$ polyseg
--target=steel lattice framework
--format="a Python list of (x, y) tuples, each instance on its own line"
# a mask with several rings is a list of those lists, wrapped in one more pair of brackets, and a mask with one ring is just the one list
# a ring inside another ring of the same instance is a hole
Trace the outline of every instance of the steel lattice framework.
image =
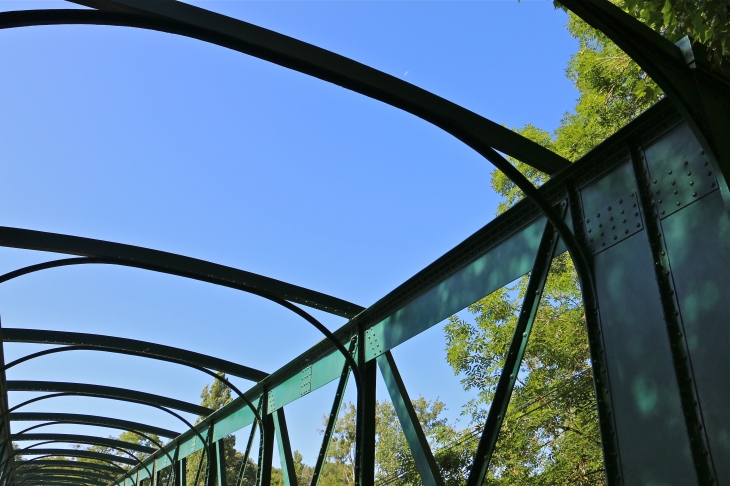
[[(242, 477), (226, 478), (221, 439), (253, 423), (245, 455), (250, 456), (255, 435), (259, 434), (258, 485), (270, 485), (274, 441), (278, 442), (285, 484), (296, 485), (283, 407), (325, 384), (339, 380), (312, 483), (316, 486), (350, 374), (357, 388), (356, 485), (372, 486), (374, 478), (376, 368), (380, 369), (424, 485), (444, 485), (390, 350), (486, 295), (529, 272), (530, 279), (514, 335), (466, 485), (479, 486), (484, 480), (553, 257), (568, 250), (577, 270), (584, 302), (606, 474), (609, 484), (730, 485), (730, 305), (727, 298), (730, 280), (730, 81), (708, 68), (688, 37), (674, 45), (605, 0), (561, 0), (564, 6), (605, 34), (639, 64), (664, 91), (667, 97), (574, 164), (516, 133), (425, 90), (347, 58), (263, 28), (173, 0), (73, 0), (93, 10), (32, 10), (0, 13), (0, 28), (69, 24), (128, 26), (186, 36), (225, 47), (310, 75), (402, 109), (437, 126), (469, 146), (506, 174), (527, 197), (368, 309), (325, 294), (230, 267), (156, 250), (72, 236), (0, 226), (0, 245), (76, 256), (19, 269), (0, 277), (1, 282), (53, 267), (84, 264), (122, 265), (194, 279), (255, 294), (287, 308), (318, 328), (326, 338), (270, 375), (244, 365), (169, 346), (116, 337), (48, 330), (2, 329), (2, 342), (43, 343), (57, 346), (5, 364), (0, 379), (0, 480), (3, 486), (66, 485), (133, 486), (147, 480), (185, 486), (186, 458), (201, 449), (206, 456), (205, 486), (239, 486)], [(6, 380), (6, 370), (20, 363), (47, 354), (79, 350), (92, 350), (166, 361), (198, 370), (224, 382), (238, 397), (218, 412), (169, 397), (93, 384)], [(183, 432), (101, 416), (17, 411), (28, 403), (71, 394), (138, 403), (161, 409), (181, 420)], [(154, 448), (107, 438), (43, 432), (42, 427), (59, 423), (94, 425), (172, 439)], [(552, 176), (538, 190), (499, 153), (507, 154)], [(331, 332), (300, 306), (321, 310), (350, 319), (341, 329)], [(123, 456), (52, 447), (59, 443), (101, 445), (123, 452)], [(7, 393), (30, 390), (48, 393), (8, 409)], [(256, 382), (243, 392), (215, 372), (221, 372)], [(176, 410), (207, 417), (193, 427)], [(90, 457), (95, 463), (59, 461), (50, 456)], [(654, 394), (651, 411), (641, 407), (642, 393)], [(10, 431), (22, 421), (42, 422), (19, 432)], [(12, 442), (42, 441), (15, 451)], [(40, 456), (20, 463), (15, 455)], [(148, 453), (142, 462), (132, 452)]]

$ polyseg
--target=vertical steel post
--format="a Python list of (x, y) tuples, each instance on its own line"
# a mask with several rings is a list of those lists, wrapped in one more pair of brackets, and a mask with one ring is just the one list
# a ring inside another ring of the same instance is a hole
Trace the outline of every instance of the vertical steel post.
[(187, 458), (181, 458), (177, 463), (176, 486), (187, 486), (187, 473), (186, 475), (187, 469)]
[(262, 427), (262, 431), (260, 439), (257, 478), (257, 482), (258, 486), (270, 486), (271, 482), (271, 476), (273, 453), (273, 445), (275, 433), (273, 419), (271, 415), (268, 411), (268, 393), (263, 389), (261, 399), (261, 417), (263, 422)]
[[(599, 309), (596, 295), (588, 296), (584, 290), (582, 293), (593, 376), (602, 446), (604, 465), (607, 483), (610, 486), (623, 484), (622, 468), (619, 449), (616, 434), (616, 425), (612, 411), (613, 407), (611, 396), (605, 352), (605, 346), (601, 330)], [(590, 255), (585, 244), (587, 240), (584, 228), (584, 217), (579, 190), (574, 183), (567, 183), (566, 188), (568, 196), (568, 203), (574, 232), (577, 240), (583, 247), (586, 255)], [(591, 279), (595, 279), (591, 261), (589, 260)]]
[(639, 207), (646, 225), (646, 231), (649, 242), (654, 265), (655, 275), (659, 291), (664, 319), (666, 326), (679, 393), (694, 465), (700, 485), (716, 485), (717, 476), (710, 452), (710, 446), (699, 405), (700, 401), (691, 367), (689, 347), (684, 337), (684, 328), (672, 282), (671, 269), (666, 247), (662, 234), (661, 219), (658, 210), (654, 205), (650, 192), (651, 183), (644, 157), (637, 145), (633, 143), (630, 148), (632, 166), (639, 194)]
[(389, 350), (376, 359), (402, 428), (413, 457), (422, 482), (424, 486), (443, 486), (444, 482), (410, 399), (395, 362)]
[(466, 486), (482, 486), (486, 477), (491, 459), (519, 371), (550, 268), (557, 247), (558, 239), (553, 226), (547, 222), (537, 253), (513, 336), (488, 414)]
[(365, 338), (363, 329), (359, 327), (357, 343), (358, 351), (357, 355), (358, 367), (362, 381), (362, 388), (359, 392), (359, 397), (357, 412), (356, 448), (359, 453), (357, 454), (356, 475), (355, 481), (357, 486), (374, 486), (376, 423), (376, 360), (365, 362)]
[(280, 460), (282, 474), (285, 486), (297, 486), (297, 480), (289, 438), (288, 429), (283, 408), (279, 408), (273, 415), (274, 424), (276, 431), (276, 436)]
[(224, 438), (219, 439), (221, 440), (216, 441), (213, 445), (215, 451), (216, 465), (216, 477), (218, 486), (227, 486), (226, 469), (225, 446)]

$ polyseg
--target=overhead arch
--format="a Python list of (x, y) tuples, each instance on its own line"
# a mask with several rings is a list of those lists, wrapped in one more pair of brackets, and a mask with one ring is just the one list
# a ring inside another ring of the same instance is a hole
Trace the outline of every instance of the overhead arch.
[(103, 446), (124, 448), (130, 450), (147, 454), (154, 453), (157, 449), (139, 444), (115, 439), (75, 434), (47, 433), (28, 433), (26, 434), (11, 434), (10, 438), (12, 442), (35, 441), (45, 441), (50, 440)]
[(32, 449), (14, 450), (15, 455), (51, 456), (64, 457), (78, 457), (105, 461), (113, 463), (117, 462), (132, 465), (137, 465), (139, 462), (130, 458), (97, 452), (91, 451), (70, 449), (58, 448), (46, 448), (42, 449)]
[(108, 482), (115, 477), (109, 475), (83, 470), (63, 468), (43, 468), (40, 470), (28, 469), (24, 469), (16, 472), (16, 477), (26, 476), (30, 477), (30, 476), (43, 474), (62, 475), (86, 477), (103, 481)]
[[(46, 330), (11, 328), (2, 328), (2, 342), (87, 346), (91, 349), (104, 347), (107, 352), (140, 356), (185, 365), (193, 365), (218, 371), (254, 381), (259, 381), (269, 375), (265, 372), (225, 360), (206, 355), (169, 346), (148, 342), (125, 338), (85, 333)], [(23, 357), (6, 365), (5, 370), (23, 361)]]
[(249, 23), (179, 2), (164, 1), (148, 2), (137, 0), (112, 1), (104, 0), (72, 0), (76, 3), (105, 10), (43, 10), (0, 13), (0, 28), (9, 28), (42, 25), (82, 24), (123, 26), (155, 30), (190, 37), (231, 49), (307, 74), (378, 100), (410, 113), (440, 128), (479, 152), (486, 148), (494, 148), (544, 172), (554, 174), (570, 165), (569, 161), (520, 135), (456, 104), (407, 82), (332, 52)]
[[(80, 258), (61, 260), (31, 266), (8, 273), (2, 277), (2, 282), (33, 272), (61, 266), (83, 264), (111, 264), (131, 267), (179, 276), (227, 287), (258, 295), (274, 295), (286, 300), (344, 317), (350, 318), (364, 310), (361, 306), (315, 291), (264, 276), (230, 267), (172, 253), (135, 246), (88, 238), (16, 228), (0, 227), (0, 242), (2, 246), (83, 256), (88, 259)], [(0, 13), (0, 29), (2, 24), (2, 13)]]
[(56, 467), (65, 468), (70, 467), (86, 469), (90, 470), (108, 472), (114, 477), (119, 473), (118, 468), (113, 467), (105, 464), (87, 462), (67, 461), (61, 460), (41, 459), (35, 458), (30, 460), (18, 461), (16, 458), (15, 465), (16, 469), (25, 470), (32, 470), (49, 467)]
[(143, 392), (114, 387), (91, 384), (60, 382), (21, 380), (7, 380), (7, 391), (46, 392), (59, 392), (73, 395), (103, 398), (153, 405), (157, 405), (198, 415), (206, 416), (212, 413), (211, 409), (179, 400)]
[(8, 415), (10, 422), (22, 421), (68, 423), (106, 427), (124, 430), (136, 430), (166, 438), (172, 438), (177, 437), (181, 433), (170, 430), (145, 424), (129, 421), (99, 416), (81, 414), (61, 413), (31, 412), (13, 412)]

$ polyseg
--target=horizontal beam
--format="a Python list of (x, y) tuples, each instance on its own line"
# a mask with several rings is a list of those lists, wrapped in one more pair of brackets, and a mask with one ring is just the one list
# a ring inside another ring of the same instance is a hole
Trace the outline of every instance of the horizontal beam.
[(3, 342), (13, 342), (64, 345), (76, 345), (107, 348), (104, 351), (125, 354), (140, 355), (150, 358), (179, 364), (199, 366), (254, 381), (259, 381), (266, 377), (267, 373), (222, 359), (174, 347), (125, 338), (85, 333), (31, 329), (9, 328), (3, 328), (2, 336)]
[(47, 470), (42, 473), (31, 475), (16, 476), (17, 480), (16, 485), (25, 484), (33, 484), (39, 481), (47, 482), (50, 480), (55, 480), (59, 479), (71, 482), (78, 482), (86, 484), (103, 485), (108, 484), (108, 478), (104, 477), (98, 477), (86, 475), (79, 471), (73, 472), (69, 474), (68, 471), (61, 470), (56, 472)]
[(10, 440), (14, 442), (33, 441), (46, 441), (50, 440), (62, 442), (79, 443), (109, 447), (116, 447), (143, 453), (148, 454), (154, 453), (157, 449), (139, 444), (110, 438), (73, 434), (49, 433), (26, 433), (24, 434), (10, 434)]
[[(8, 247), (68, 254), (103, 259), (103, 261), (91, 261), (87, 263), (103, 263), (121, 265), (185, 277), (256, 294), (270, 294), (292, 302), (304, 305), (344, 317), (351, 317), (362, 311), (362, 307), (322, 293), (242, 270), (176, 254), (135, 246), (88, 238), (0, 226), (0, 245)], [(4, 14), (0, 14), (0, 23)]]
[(7, 391), (44, 392), (58, 392), (132, 402), (166, 407), (202, 416), (206, 416), (213, 412), (211, 409), (179, 400), (138, 391), (99, 385), (62, 382), (19, 380), (7, 380)]
[(136, 460), (126, 457), (117, 456), (115, 455), (91, 451), (71, 449), (57, 448), (43, 448), (39, 449), (22, 449), (14, 450), (15, 455), (29, 456), (36, 455), (68, 457), (75, 457), (92, 459), (109, 461), (110, 462), (118, 462), (131, 465), (135, 465), (139, 464)]
[(162, 428), (134, 422), (106, 417), (80, 414), (60, 413), (32, 412), (12, 412), (8, 414), (10, 422), (21, 421), (44, 422), (49, 421), (63, 423), (71, 423), (112, 428), (123, 430), (134, 430), (145, 433), (152, 434), (167, 438), (174, 438), (181, 434), (177, 432)]

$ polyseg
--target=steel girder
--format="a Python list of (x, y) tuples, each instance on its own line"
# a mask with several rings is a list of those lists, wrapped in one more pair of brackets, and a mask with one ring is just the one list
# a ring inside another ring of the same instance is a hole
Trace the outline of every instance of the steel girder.
[(107, 473), (113, 478), (118, 474), (118, 468), (104, 464), (89, 462), (59, 460), (43, 459), (35, 459), (37, 460), (20, 461), (16, 461), (16, 466), (19, 475), (25, 471), (34, 471), (48, 467), (53, 468), (74, 468)]
[(152, 394), (119, 388), (99, 385), (59, 382), (37, 381), (30, 381), (26, 380), (20, 381), (8, 380), (7, 385), (7, 391), (46, 392), (59, 392), (64, 394), (105, 398), (166, 407), (198, 415), (206, 416), (213, 412), (211, 409), (182, 401)]
[[(254, 386), (242, 396), (175, 439), (135, 469), (138, 482), (146, 471), (182, 464), (186, 456), (203, 448), (209, 456), (207, 477), (225, 484), (219, 439), (257, 420), (260, 424), (259, 485), (269, 485), (274, 434), (278, 435), (284, 472), (291, 469), (283, 406), (302, 396), (302, 383), (307, 383), (307, 393), (339, 378), (340, 382), (332, 413), (337, 412), (349, 365), (363, 393), (358, 405), (357, 484), (369, 486), (373, 481), (375, 360), (379, 363), (425, 485), (442, 483), (409, 405), (408, 396), (389, 350), (532, 269), (531, 288), (536, 291), (525, 300), (512, 345), (511, 360), (505, 365), (469, 480), (470, 486), (482, 483), (512, 388), (514, 371), (519, 367), (550, 259), (567, 248), (577, 266), (583, 290), (608, 483), (632, 484), (639, 480), (683, 484), (730, 484), (730, 469), (720, 461), (728, 452), (718, 436), (729, 420), (717, 403), (726, 404), (730, 387), (711, 367), (698, 339), (721, 361), (730, 355), (725, 334), (706, 322), (728, 322), (727, 309), (715, 306), (701, 316), (688, 311), (695, 277), (686, 261), (712, 274), (709, 281), (718, 288), (730, 288), (727, 276), (712, 272), (705, 262), (687, 257), (676, 232), (704, 220), (729, 237), (727, 176), (730, 162), (728, 81), (711, 74), (695, 56), (689, 43), (673, 46), (604, 0), (564, 1), (564, 5), (606, 34), (639, 63), (668, 94), (668, 101), (661, 102), (572, 166), (550, 152), (450, 102), (346, 58), (250, 24), (170, 0), (78, 0), (82, 4), (104, 11), (41, 11), (0, 13), (0, 28), (70, 23), (130, 26), (184, 35), (243, 52), (342, 86), (408, 111), (451, 133), (503, 170), (528, 197), (367, 310), (342, 301), (317, 293), (313, 303), (296, 288), (246, 272), (236, 281), (214, 264), (137, 247), (10, 228), (0, 228), (0, 244), (89, 256), (33, 266), (0, 277), (0, 281), (56, 266), (85, 263), (114, 263), (190, 277), (251, 292), (278, 302), (314, 323), (288, 300), (352, 317), (344, 327)], [(681, 428), (660, 424), (631, 410), (631, 385), (619, 370), (636, 360), (616, 338), (616, 329), (653, 348), (653, 362), (637, 367), (662, 390), (662, 415)], [(662, 183), (660, 173), (674, 170), (675, 164), (688, 168), (691, 189), (670, 209), (646, 187)], [(626, 202), (632, 204), (633, 223), (609, 239), (597, 236), (590, 221)], [(494, 148), (556, 176), (536, 191)], [(730, 261), (726, 237), (705, 234), (692, 248), (711, 243), (704, 251)], [(624, 292), (612, 286), (607, 272), (619, 269), (631, 276), (624, 283), (642, 282), (641, 291)], [(633, 323), (637, 318), (654, 334), (665, 332), (669, 344), (648, 340)], [(343, 347), (354, 338), (358, 346), (357, 364)], [(198, 264), (219, 272), (215, 279), (191, 269)], [(698, 168), (710, 165), (709, 179), (697, 180)], [(668, 103), (674, 103), (687, 124), (683, 123)], [(126, 474), (114, 484), (130, 486)], [(287, 485), (296, 481), (291, 474), (284, 474)], [(630, 306), (639, 295), (643, 307)], [(689, 464), (681, 451), (692, 451)], [(620, 314), (627, 308), (634, 308), (634, 315)], [(9, 434), (7, 419), (2, 433)]]
[(147, 454), (153, 453), (157, 449), (135, 443), (112, 439), (92, 436), (73, 434), (49, 433), (26, 433), (24, 434), (11, 434), (10, 438), (13, 442), (32, 441), (49, 441), (62, 442), (79, 443), (126, 449)]

